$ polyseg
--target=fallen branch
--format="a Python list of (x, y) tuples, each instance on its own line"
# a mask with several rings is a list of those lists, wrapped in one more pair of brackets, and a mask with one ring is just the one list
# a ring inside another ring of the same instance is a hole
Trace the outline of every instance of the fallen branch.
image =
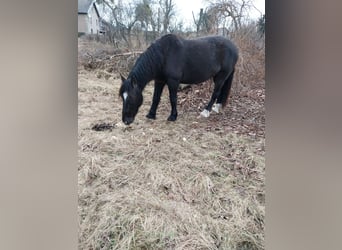
[(142, 51), (135, 51), (133, 52), (129, 52), (118, 54), (113, 55), (112, 54), (111, 59), (115, 57), (126, 56), (141, 54), (144, 52)]

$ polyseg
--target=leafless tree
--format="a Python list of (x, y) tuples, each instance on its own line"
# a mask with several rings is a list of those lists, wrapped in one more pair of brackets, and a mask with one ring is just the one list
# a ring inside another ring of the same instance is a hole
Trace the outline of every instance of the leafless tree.
[(244, 19), (249, 17), (248, 16), (248, 11), (254, 6), (253, 4), (253, 0), (206, 0), (209, 4), (208, 10), (209, 8), (212, 14), (212, 15), (216, 16), (217, 20), (220, 16), (225, 18), (226, 19), (230, 19), (232, 23), (235, 30), (241, 29)]
[(196, 34), (198, 37), (200, 29), (202, 25), (204, 17), (203, 19), (203, 8), (201, 8), (198, 17), (195, 17), (195, 16), (194, 12), (192, 12), (193, 20), (196, 27)]
[(163, 34), (167, 33), (169, 27), (171, 22), (171, 20), (175, 15), (175, 2), (174, 4), (173, 0), (160, 0), (159, 3), (162, 14)]
[(145, 40), (147, 43), (148, 39), (148, 36), (149, 26), (152, 22), (152, 10), (151, 6), (152, 2), (149, 0), (142, 0), (142, 1), (137, 3), (135, 9), (135, 13), (137, 20), (141, 23), (141, 27), (145, 30)]
[(132, 42), (131, 38), (132, 30), (137, 21), (137, 19), (135, 13), (135, 4), (133, 3), (127, 3), (123, 4), (121, 0), (116, 1), (112, 0), (98, 0), (98, 3), (105, 5), (110, 12), (110, 19), (113, 20), (113, 27), (114, 25), (116, 31), (116, 35), (120, 36), (126, 43), (126, 44), (130, 49), (132, 46)]
[(194, 12), (192, 12), (193, 18), (194, 23), (196, 27), (196, 34), (199, 35), (199, 33), (211, 34), (215, 32), (217, 29), (220, 23), (219, 15), (217, 15), (216, 11), (214, 11), (210, 8), (205, 9), (207, 10), (203, 10), (203, 8), (201, 8), (199, 13), (196, 18)]

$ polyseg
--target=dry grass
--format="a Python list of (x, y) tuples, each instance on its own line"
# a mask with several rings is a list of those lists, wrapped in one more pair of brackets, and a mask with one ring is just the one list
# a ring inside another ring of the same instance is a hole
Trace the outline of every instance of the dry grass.
[[(121, 102), (118, 96), (119, 80), (99, 78), (92, 72), (79, 70), (79, 241), (79, 249), (264, 249), (265, 184), (264, 133), (264, 117), (263, 100), (252, 94), (243, 97), (233, 96), (223, 114), (213, 115), (207, 119), (199, 118), (198, 103), (190, 105), (187, 98), (179, 108), (179, 117), (175, 123), (165, 121), (169, 113), (168, 92), (164, 91), (155, 122), (145, 119), (151, 100), (152, 88), (149, 84), (144, 92), (145, 100), (132, 127), (127, 128), (121, 124)], [(113, 125), (112, 130), (96, 131), (91, 129), (95, 124), (108, 123)], [(180, 99), (192, 95), (195, 88), (188, 93), (180, 93)], [(258, 114), (261, 118), (256, 120)]]

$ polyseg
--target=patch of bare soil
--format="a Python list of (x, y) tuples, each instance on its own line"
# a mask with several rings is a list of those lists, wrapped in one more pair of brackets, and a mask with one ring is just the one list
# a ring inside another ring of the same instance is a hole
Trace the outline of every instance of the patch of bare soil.
[(213, 114), (207, 119), (198, 117), (200, 112), (207, 101), (211, 91), (198, 91), (211, 87), (211, 83), (190, 88), (179, 93), (179, 116), (177, 122), (166, 122), (170, 109), (167, 89), (165, 89), (157, 115), (157, 120), (152, 121), (145, 118), (152, 99), (152, 84), (148, 85), (144, 92), (145, 101), (131, 127), (124, 126), (121, 121), (122, 102), (118, 96), (120, 81), (115, 78), (98, 78), (95, 72), (79, 70), (79, 144), (79, 249), (264, 249), (265, 183), (265, 163), (263, 89), (251, 90), (242, 95), (235, 95), (233, 91), (226, 109), (220, 114)]

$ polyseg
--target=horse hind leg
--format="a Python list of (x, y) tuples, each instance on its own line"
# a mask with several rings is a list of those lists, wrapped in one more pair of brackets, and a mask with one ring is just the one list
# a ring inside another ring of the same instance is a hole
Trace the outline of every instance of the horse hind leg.
[[(215, 85), (214, 90), (212, 94), (211, 98), (205, 109), (201, 112), (201, 116), (206, 118), (210, 116), (210, 113), (216, 100), (220, 96), (221, 90), (224, 84), (227, 77), (227, 73), (223, 71), (222, 71), (215, 75), (214, 77), (214, 81)], [(214, 108), (215, 113), (218, 109), (220, 105), (215, 105)]]
[(216, 104), (214, 104), (213, 108), (211, 109), (217, 113), (219, 113), (226, 104), (231, 88), (232, 82), (234, 75), (234, 69), (232, 72), (227, 79), (226, 79), (220, 92), (220, 95), (218, 96)]
[(212, 108), (212, 112), (213, 111), (216, 113), (220, 113), (220, 112), (222, 109), (222, 104), (220, 103), (215, 103)]

